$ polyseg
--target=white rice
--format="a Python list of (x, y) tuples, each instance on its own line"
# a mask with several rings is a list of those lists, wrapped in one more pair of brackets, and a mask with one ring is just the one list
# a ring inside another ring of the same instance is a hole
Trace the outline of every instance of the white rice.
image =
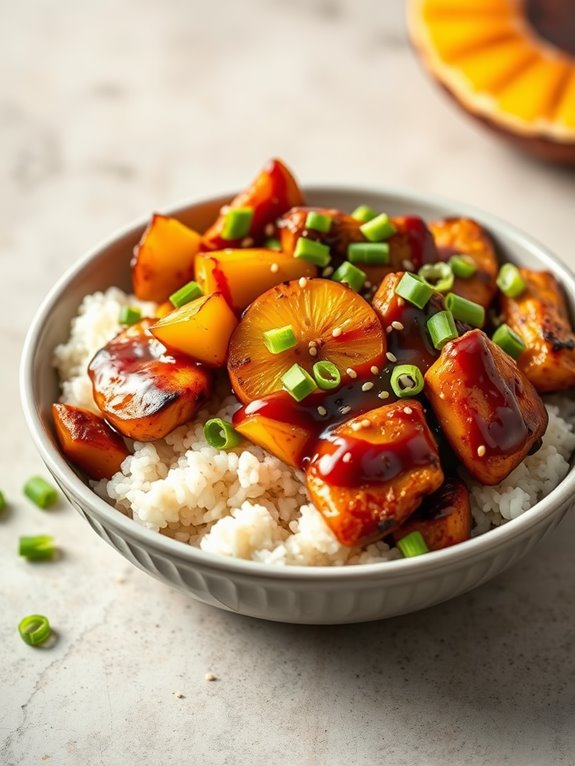
[[(163, 439), (153, 443), (134, 443), (134, 453), (123, 462), (121, 470), (110, 479), (92, 483), (99, 495), (143, 526), (213, 553), (281, 565), (336, 565), (370, 563), (400, 558), (401, 554), (382, 541), (362, 549), (342, 546), (327, 526), (318, 510), (308, 501), (302, 472), (290, 467), (258, 446), (246, 442), (231, 451), (220, 451), (208, 445), (203, 434), (203, 424), (208, 417), (217, 416), (228, 420), (239, 405), (233, 396), (210, 403), (191, 424), (180, 427)], [(548, 405), (549, 425), (540, 450), (527, 458), (499, 485), (489, 488), (469, 479), (471, 505), (475, 526), (473, 534), (479, 534), (522, 514), (553, 489), (567, 475), (569, 458), (575, 447), (575, 437), (571, 423), (559, 415), (560, 410), (572, 421), (575, 407), (569, 399), (557, 397)], [(69, 341), (56, 349), (54, 361), (62, 383), (61, 401), (95, 410), (91, 385), (86, 370), (91, 357), (119, 331), (118, 316), (122, 305), (140, 305), (144, 314), (153, 314), (154, 305), (142, 303), (115, 288), (85, 298), (73, 323)]]

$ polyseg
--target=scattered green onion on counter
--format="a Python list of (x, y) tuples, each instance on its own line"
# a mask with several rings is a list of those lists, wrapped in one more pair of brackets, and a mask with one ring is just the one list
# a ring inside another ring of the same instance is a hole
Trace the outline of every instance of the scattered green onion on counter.
[(34, 536), (21, 536), (19, 539), (19, 555), (31, 561), (37, 561), (41, 560), (52, 559), (56, 551), (54, 543), (54, 538), (50, 535), (38, 535)]
[(20, 621), (18, 628), (21, 637), (29, 646), (37, 646), (45, 642), (51, 636), (51, 630), (49, 622), (45, 616), (36, 614), (27, 616)]
[(41, 477), (36, 476), (29, 479), (25, 484), (23, 488), (24, 494), (36, 505), (40, 508), (46, 509), (54, 505), (58, 498), (58, 493), (56, 489)]

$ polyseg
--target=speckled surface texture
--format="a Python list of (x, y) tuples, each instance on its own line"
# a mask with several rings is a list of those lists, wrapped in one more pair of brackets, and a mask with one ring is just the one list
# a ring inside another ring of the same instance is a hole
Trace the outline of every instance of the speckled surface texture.
[[(424, 76), (406, 41), (401, 2), (322, 0), (112, 2), (0, 0), (0, 259), (2, 280), (0, 485), (11, 504), (0, 520), (0, 764), (41, 764), (304, 764), (311, 766), (358, 763), (422, 766), (473, 764), (532, 766), (575, 763), (575, 694), (574, 519), (570, 517), (538, 547), (534, 555), (479, 590), (434, 609), (385, 622), (337, 628), (285, 626), (238, 617), (192, 602), (126, 564), (65, 504), (45, 514), (26, 503), (19, 490), (26, 477), (43, 470), (25, 429), (18, 401), (17, 363), (29, 318), (53, 281), (85, 250), (130, 220), (186, 200), (235, 188), (252, 177), (265, 158), (276, 153), (291, 163), (302, 180), (380, 183), (437, 192), (482, 206), (530, 232), (575, 266), (572, 235), (575, 175), (531, 162), (495, 142), (453, 108)], [(30, 565), (15, 554), (19, 534), (53, 533), (64, 551), (58, 563)], [(58, 636), (52, 648), (33, 650), (20, 641), (15, 628), (22, 615), (38, 611), (49, 614)]]

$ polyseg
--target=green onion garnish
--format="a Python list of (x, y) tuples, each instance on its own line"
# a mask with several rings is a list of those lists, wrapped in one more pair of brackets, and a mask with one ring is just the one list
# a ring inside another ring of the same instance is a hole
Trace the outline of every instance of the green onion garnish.
[(227, 240), (233, 240), (242, 238), (248, 235), (253, 219), (253, 208), (248, 207), (242, 208), (230, 208), (225, 214), (225, 218), (222, 230), (222, 239)]
[(449, 260), (449, 264), (455, 276), (457, 277), (466, 279), (471, 277), (477, 272), (477, 266), (475, 260), (470, 256), (462, 254), (454, 254)]
[(524, 281), (517, 267), (510, 263), (506, 263), (501, 267), (496, 281), (499, 288), (507, 297), (514, 298), (518, 297), (524, 290), (526, 286)]
[(376, 218), (378, 214), (375, 210), (366, 205), (360, 205), (351, 213), (351, 217), (363, 224)]
[(329, 233), (332, 224), (332, 220), (331, 216), (316, 212), (317, 211), (310, 211), (307, 215), (305, 222), (305, 228), (324, 233)]
[(330, 251), (328, 246), (310, 239), (304, 237), (300, 237), (297, 242), (294, 254), (294, 258), (300, 258), (309, 262), (322, 268), (326, 267), (329, 263), (331, 259)]
[(169, 301), (177, 308), (178, 308), (202, 296), (203, 292), (199, 285), (196, 281), (191, 281), (169, 296)]
[(341, 375), (339, 370), (336, 365), (329, 361), (318, 361), (313, 366), (313, 375), (319, 388), (323, 390), (328, 390), (336, 388), (341, 384)]
[(133, 325), (141, 319), (141, 311), (138, 307), (126, 306), (122, 306), (120, 310), (118, 321), (121, 324), (129, 326)]
[(347, 257), (350, 262), (354, 264), (375, 265), (384, 265), (389, 263), (390, 257), (390, 251), (389, 244), (384, 242), (376, 243), (363, 243), (353, 243), (348, 246), (347, 253)]
[(49, 559), (53, 558), (55, 553), (54, 538), (49, 535), (39, 535), (35, 536), (21, 536), (19, 539), (19, 555), (33, 561)]
[(360, 230), (369, 241), (374, 242), (380, 242), (389, 238), (397, 231), (394, 225), (387, 214), (383, 213), (361, 225)]
[(237, 446), (241, 443), (242, 439), (241, 435), (234, 429), (232, 424), (220, 418), (213, 418), (205, 422), (204, 429), (204, 436), (209, 445), (217, 449), (224, 450), (230, 449)]
[(516, 360), (525, 349), (526, 346), (522, 338), (515, 332), (508, 325), (504, 323), (497, 328), (491, 339), (509, 355)]
[(449, 293), (445, 299), (446, 308), (450, 311), (455, 319), (475, 327), (482, 327), (485, 320), (485, 310), (483, 306), (472, 301), (466, 299), (453, 293)]
[(433, 315), (427, 322), (427, 328), (433, 344), (436, 349), (441, 350), (446, 343), (458, 337), (458, 332), (456, 328), (453, 316), (450, 311), (444, 310)]
[(0, 512), (4, 510), (6, 507), (6, 502), (5, 497), (2, 491), (0, 489)]
[(316, 383), (306, 370), (296, 363), (281, 377), (282, 385), (296, 401), (301, 401), (318, 388)]
[(51, 636), (51, 630), (48, 619), (42, 615), (29, 615), (20, 621), (18, 628), (21, 638), (28, 644), (32, 646), (36, 646), (45, 642)]
[(414, 531), (397, 541), (396, 545), (400, 550), (405, 558), (406, 558), (415, 556), (430, 552), (422, 535), (419, 531)]
[(403, 364), (395, 366), (392, 372), (390, 383), (393, 390), (396, 395), (401, 398), (415, 396), (419, 394), (423, 390), (424, 384), (424, 378), (420, 369), (414, 365)]
[(419, 308), (423, 309), (433, 294), (433, 288), (426, 282), (417, 275), (405, 272), (395, 289), (395, 293)]
[(357, 292), (361, 290), (367, 278), (366, 273), (347, 261), (344, 261), (336, 270), (331, 279), (347, 285)]
[(448, 292), (453, 286), (454, 280), (454, 276), (450, 267), (447, 263), (440, 262), (432, 264), (426, 264), (420, 268), (418, 274), (423, 280), (432, 286), (435, 291), (442, 293)]
[(280, 240), (275, 237), (271, 237), (266, 239), (264, 244), (265, 248), (270, 250), (281, 251), (281, 245)]
[(58, 498), (58, 493), (56, 489), (41, 477), (36, 476), (29, 479), (25, 484), (23, 488), (24, 493), (34, 504), (43, 509), (48, 508), (55, 504)]
[(286, 325), (286, 326), (264, 332), (264, 343), (269, 352), (273, 354), (279, 354), (297, 345), (297, 340), (292, 325)]

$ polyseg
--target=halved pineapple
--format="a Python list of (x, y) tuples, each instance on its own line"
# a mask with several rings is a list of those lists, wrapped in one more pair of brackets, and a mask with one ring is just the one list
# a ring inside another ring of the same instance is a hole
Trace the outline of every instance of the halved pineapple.
[[(349, 377), (348, 370), (352, 370), (352, 377), (367, 375), (372, 366), (381, 366), (386, 347), (381, 325), (373, 309), (362, 297), (345, 285), (329, 279), (302, 279), (275, 286), (257, 298), (247, 310), (231, 338), (229, 349), (228, 370), (234, 391), (242, 403), (246, 404), (267, 394), (282, 389), (282, 377), (295, 362), (311, 373), (314, 362), (328, 360), (337, 366), (344, 381)], [(264, 343), (264, 332), (282, 327), (292, 326), (298, 344), (282, 353), (272, 354)]]

